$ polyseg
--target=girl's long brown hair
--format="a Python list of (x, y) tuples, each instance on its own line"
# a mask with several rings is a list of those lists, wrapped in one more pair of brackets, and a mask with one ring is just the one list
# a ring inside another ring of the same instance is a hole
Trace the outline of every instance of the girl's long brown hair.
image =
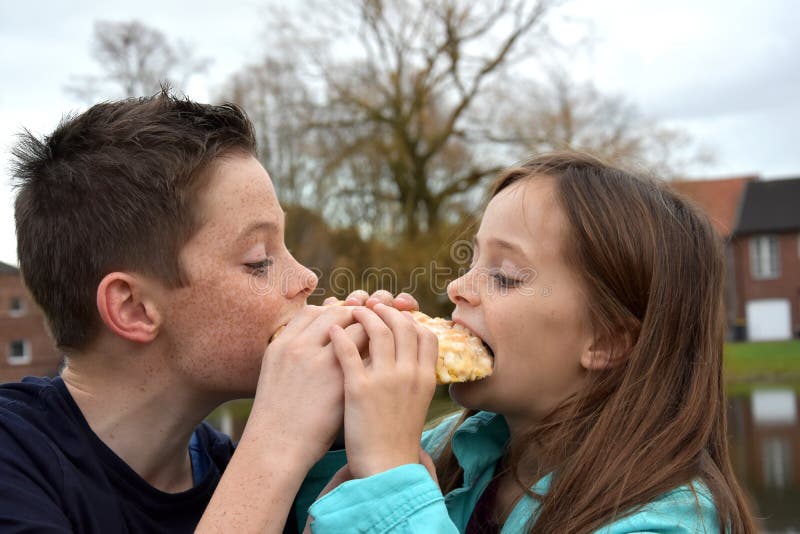
[[(722, 354), (725, 320), (723, 307), (724, 245), (705, 215), (663, 183), (613, 168), (585, 154), (561, 152), (539, 156), (501, 174), (493, 188), (492, 197), (516, 182), (545, 176), (554, 180), (557, 200), (569, 222), (565, 240), (567, 257), (584, 281), (590, 316), (596, 338), (616, 340), (627, 355), (624, 365), (590, 374), (587, 387), (541, 421), (528, 435), (515, 437), (510, 444), (504, 462), (523, 490), (541, 501), (537, 517), (529, 523), (529, 533), (588, 533), (620, 518), (670, 490), (700, 478), (714, 496), (721, 532), (746, 533), (757, 532), (748, 502), (733, 473), (728, 453), (725, 391), (722, 370)], [(448, 442), (437, 459), (437, 473), (444, 492), (457, 488), (463, 475)], [(555, 473), (547, 495), (535, 495), (528, 489), (532, 481), (546, 473), (520, 473), (521, 458), (534, 455), (542, 469)], [(475, 412), (465, 412), (463, 419)]]

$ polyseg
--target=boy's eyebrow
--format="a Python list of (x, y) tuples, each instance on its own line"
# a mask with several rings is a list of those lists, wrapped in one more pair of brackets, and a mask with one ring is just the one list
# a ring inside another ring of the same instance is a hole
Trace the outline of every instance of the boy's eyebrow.
[(237, 242), (243, 240), (250, 235), (256, 232), (278, 233), (279, 227), (278, 223), (271, 221), (255, 221), (249, 225), (241, 232), (237, 238)]

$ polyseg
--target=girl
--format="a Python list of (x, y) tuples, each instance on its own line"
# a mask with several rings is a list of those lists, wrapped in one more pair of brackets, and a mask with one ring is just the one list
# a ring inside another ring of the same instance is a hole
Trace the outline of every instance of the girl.
[(453, 319), (479, 335), (495, 354), (494, 375), (478, 382), (451, 385), (450, 395), (467, 410), (423, 435), (422, 446), (436, 461), (434, 477), (417, 460), (416, 441), (432, 389), (431, 350), (421, 334), (415, 342), (398, 312), (382, 305), (358, 314), (370, 338), (371, 362), (365, 364), (340, 328), (331, 330), (332, 341), (345, 375), (345, 427), (350, 479), (323, 496), (310, 508), (313, 532), (529, 532), (533, 533), (712, 532), (754, 533), (756, 529), (747, 501), (732, 472), (726, 438), (726, 401), (722, 372), (724, 247), (706, 217), (662, 183), (612, 168), (584, 154), (556, 153), (534, 158), (505, 172), (496, 182), (476, 237), (472, 269), (449, 285), (448, 296), (455, 305)]

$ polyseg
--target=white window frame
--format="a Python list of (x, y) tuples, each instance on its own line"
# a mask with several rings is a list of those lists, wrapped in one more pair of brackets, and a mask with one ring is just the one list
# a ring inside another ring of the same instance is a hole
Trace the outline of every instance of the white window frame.
[[(11, 365), (22, 365), (29, 364), (32, 360), (31, 342), (24, 339), (16, 339), (14, 340), (10, 340), (7, 345), (7, 362)], [(12, 347), (14, 343), (22, 343), (23, 351), (23, 355), (12, 355)]]
[(21, 297), (16, 296), (11, 298), (11, 303), (15, 299), (19, 301), (20, 307), (17, 309), (12, 308), (10, 304), (8, 310), (9, 316), (14, 317), (19, 317), (25, 315), (26, 311), (26, 305), (25, 300)]
[(755, 280), (764, 280), (780, 278), (781, 274), (780, 241), (778, 235), (759, 235), (751, 238), (749, 243), (750, 265), (751, 276)]

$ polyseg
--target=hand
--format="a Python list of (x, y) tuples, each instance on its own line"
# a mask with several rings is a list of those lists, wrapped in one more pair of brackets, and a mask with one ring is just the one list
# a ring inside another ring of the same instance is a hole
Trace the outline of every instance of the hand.
[[(390, 292), (383, 290), (379, 290), (370, 295), (365, 290), (356, 290), (349, 295), (344, 301), (346, 305), (355, 306), (364, 306), (372, 308), (378, 303), (382, 303), (402, 311), (418, 311), (419, 307), (418, 303), (414, 297), (407, 293), (400, 293), (394, 298)], [(322, 303), (325, 305), (333, 304), (339, 301), (334, 297), (329, 297)]]
[(406, 314), (380, 303), (371, 310), (364, 308), (353, 308), (353, 318), (362, 325), (369, 339), (370, 362), (362, 362), (357, 346), (340, 326), (330, 326), (331, 341), (344, 375), (345, 407), (345, 440), (350, 471), (355, 478), (363, 478), (402, 465), (417, 462), (419, 443), (427, 410), (435, 389), (435, 366), (438, 350), (438, 342), (435, 335), (415, 322)]
[(326, 308), (315, 306), (308, 306), (287, 324), (284, 332), (268, 346), (262, 365), (256, 396), (242, 439), (259, 440), (276, 440), (300, 462), (309, 467), (328, 450), (343, 419), (343, 376), (332, 347), (328, 331), (334, 324), (345, 334), (345, 338), (358, 350), (366, 350), (368, 339), (362, 326), (354, 321), (355, 307), (340, 307)]
[[(332, 478), (319, 494), (316, 500), (318, 500), (343, 483), (353, 479), (353, 475), (350, 471), (349, 464), (346, 464), (336, 472)], [(438, 479), (436, 473), (434, 462), (428, 453), (424, 449), (419, 448), (419, 463), (425, 467), (433, 480), (438, 485)], [(310, 526), (313, 521), (313, 517), (309, 515), (303, 531), (304, 534), (311, 534)]]

